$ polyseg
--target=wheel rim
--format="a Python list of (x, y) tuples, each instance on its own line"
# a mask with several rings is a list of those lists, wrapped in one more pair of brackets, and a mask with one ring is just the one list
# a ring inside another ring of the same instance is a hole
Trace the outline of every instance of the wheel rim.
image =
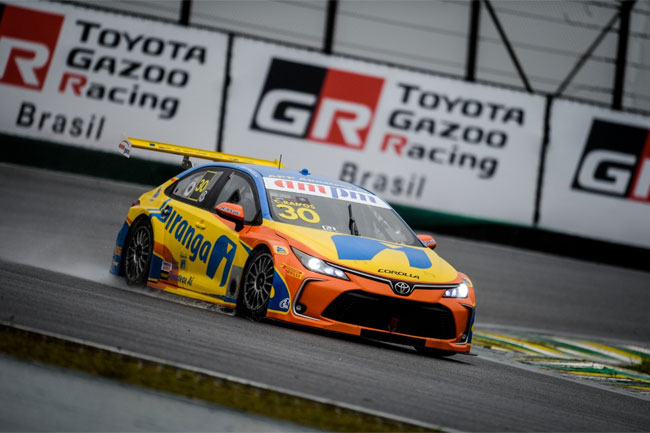
[(246, 305), (250, 310), (255, 311), (264, 307), (270, 296), (274, 273), (272, 258), (268, 254), (257, 256), (252, 263), (246, 276), (244, 294)]
[(146, 270), (147, 265), (151, 254), (150, 247), (151, 243), (149, 230), (144, 226), (142, 226), (136, 230), (129, 244), (126, 259), (126, 269), (125, 271), (130, 280), (136, 280), (140, 278)]

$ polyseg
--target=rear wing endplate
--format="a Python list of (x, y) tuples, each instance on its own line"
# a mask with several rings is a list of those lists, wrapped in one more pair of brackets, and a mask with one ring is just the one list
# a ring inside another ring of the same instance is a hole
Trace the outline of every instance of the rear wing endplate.
[(132, 148), (136, 148), (180, 155), (184, 156), (183, 163), (183, 167), (189, 163), (189, 157), (193, 157), (203, 159), (219, 162), (250, 164), (278, 167), (284, 167), (281, 162), (277, 159), (273, 161), (218, 152), (199, 149), (177, 145), (163, 143), (145, 140), (129, 137), (124, 137), (118, 146), (118, 151), (128, 158), (132, 152)]

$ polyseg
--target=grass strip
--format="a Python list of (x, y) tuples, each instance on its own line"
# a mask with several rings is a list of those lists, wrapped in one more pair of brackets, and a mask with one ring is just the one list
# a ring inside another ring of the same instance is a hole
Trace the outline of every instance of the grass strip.
[(16, 357), (71, 369), (130, 384), (201, 400), (250, 413), (329, 431), (344, 432), (406, 432), (440, 431), (376, 415), (359, 412), (338, 406), (251, 385), (137, 357), (37, 333), (0, 324), (0, 352)]

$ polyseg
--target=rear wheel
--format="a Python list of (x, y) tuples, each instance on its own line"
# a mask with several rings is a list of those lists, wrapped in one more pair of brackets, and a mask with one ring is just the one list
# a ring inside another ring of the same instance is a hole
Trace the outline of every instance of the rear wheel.
[(254, 250), (247, 262), (242, 280), (237, 306), (238, 313), (258, 321), (266, 316), (274, 275), (274, 270), (273, 259), (270, 253), (264, 249)]
[(126, 250), (126, 254), (124, 262), (124, 271), (127, 284), (132, 285), (144, 285), (148, 279), (153, 250), (153, 232), (149, 221), (143, 218), (136, 221), (127, 240)]

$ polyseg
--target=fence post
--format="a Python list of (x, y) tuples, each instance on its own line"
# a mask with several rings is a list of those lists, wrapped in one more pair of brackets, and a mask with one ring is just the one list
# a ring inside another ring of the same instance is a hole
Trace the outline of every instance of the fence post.
[(622, 1), (619, 6), (620, 10), (620, 17), (618, 38), (616, 64), (614, 84), (612, 99), (612, 109), (617, 110), (621, 110), (623, 105), (625, 72), (627, 64), (627, 50), (629, 37), (630, 21), (631, 12), (634, 6), (635, 1)]
[(478, 49), (480, 15), (480, 0), (472, 0), (470, 8), (470, 20), (469, 27), (468, 44), (466, 62), (466, 72), (465, 79), (473, 83), (476, 79), (476, 68)]
[(190, 17), (191, 11), (192, 0), (182, 0), (181, 3), (181, 7), (179, 20), (179, 24), (186, 26), (188, 26), (190, 21)]
[(551, 128), (550, 119), (552, 112), (552, 105), (554, 100), (554, 96), (550, 94), (546, 94), (546, 104), (544, 118), (544, 126), (542, 142), (540, 153), (540, 159), (538, 169), (537, 185), (536, 189), (534, 213), (533, 218), (533, 226), (537, 228), (541, 215), (540, 210), (543, 191), (543, 183), (545, 174), (546, 158), (548, 148), (550, 141)]
[(332, 54), (333, 43), (335, 28), (335, 24), (338, 5), (338, 0), (328, 0), (327, 7), (325, 28), (323, 44), (323, 52), (326, 54)]

